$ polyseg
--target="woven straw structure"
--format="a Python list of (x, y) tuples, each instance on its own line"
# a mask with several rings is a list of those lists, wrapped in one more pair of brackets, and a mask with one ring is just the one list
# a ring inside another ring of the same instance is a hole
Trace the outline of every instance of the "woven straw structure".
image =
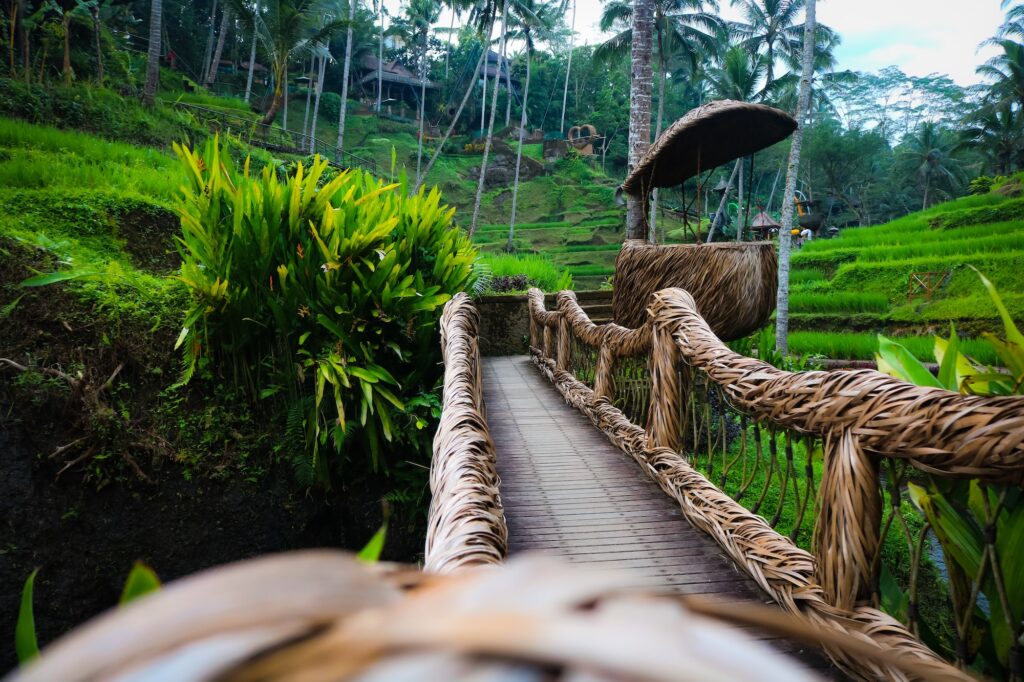
[(628, 327), (641, 327), (647, 320), (646, 308), (652, 294), (666, 288), (680, 288), (694, 293), (699, 311), (718, 337), (727, 341), (749, 335), (765, 324), (774, 310), (777, 284), (777, 261), (774, 247), (770, 242), (701, 244), (697, 245), (652, 245), (642, 240), (628, 240), (616, 258), (613, 298), (613, 317), (616, 323)]
[(425, 570), (438, 573), (448, 573), (467, 566), (500, 563), (507, 553), (507, 529), (499, 495), (494, 446), (486, 425), (480, 369), (478, 341), (479, 315), (466, 293), (460, 293), (446, 304), (440, 323), (445, 370), (442, 415), (433, 443), (433, 456), (430, 474), (431, 499), (425, 553)]
[[(896, 654), (913, 665), (881, 665), (839, 646), (826, 645), (826, 652), (847, 672), (862, 679), (970, 679), (924, 646), (901, 624), (868, 604), (866, 589), (873, 574), (881, 513), (878, 479), (878, 458), (896, 456), (933, 475), (1020, 484), (1024, 475), (1024, 399), (1017, 397), (965, 397), (951, 392), (914, 386), (873, 371), (787, 372), (730, 351), (715, 335), (691, 294), (672, 288), (653, 295), (644, 327), (628, 329), (615, 325), (594, 326), (569, 291), (558, 294), (555, 311), (546, 311), (540, 290), (529, 292), (533, 340), (554, 329), (558, 348), (569, 346), (560, 336), (569, 335), (599, 351), (593, 390), (574, 378), (569, 359), (551, 357), (552, 344), (532, 347), (536, 363), (570, 404), (581, 410), (675, 500), (690, 523), (710, 534), (743, 570), (788, 612), (803, 616), (817, 627)], [(825, 468), (819, 494), (813, 556), (719, 490), (671, 447), (679, 436), (681, 408), (675, 366), (679, 360), (703, 372), (724, 392), (729, 401), (763, 423), (823, 437), (825, 445)], [(618, 358), (648, 354), (652, 391), (646, 429), (633, 424), (610, 402), (615, 393), (611, 371)]]
[(646, 196), (652, 189), (676, 186), (703, 171), (712, 169), (737, 158), (746, 156), (785, 139), (796, 129), (796, 121), (783, 111), (763, 105), (729, 100), (718, 100), (695, 108), (674, 123), (657, 139), (622, 185), (626, 193), (636, 197)]
[(303, 682), (326, 680), (589, 680), (704, 681), (763, 680), (794, 682), (818, 679), (797, 664), (730, 625), (754, 626), (780, 635), (812, 643), (833, 642), (881, 665), (901, 665), (900, 656), (856, 641), (840, 643), (835, 637), (761, 606), (719, 604), (692, 597), (685, 598), (636, 592), (627, 574), (588, 570), (540, 557), (518, 558), (501, 567), (477, 567), (442, 577), (402, 567), (365, 565), (342, 552), (321, 550), (274, 555), (212, 569), (169, 584), (162, 591), (99, 616), (45, 649), (40, 660), (12, 674), (8, 682), (84, 682), (94, 680), (189, 680)]

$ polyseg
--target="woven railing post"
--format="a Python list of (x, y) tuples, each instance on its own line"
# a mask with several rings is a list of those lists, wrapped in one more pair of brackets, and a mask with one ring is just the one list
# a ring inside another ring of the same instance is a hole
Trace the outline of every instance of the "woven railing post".
[(859, 603), (866, 603), (870, 597), (873, 583), (872, 564), (878, 550), (882, 505), (877, 461), (865, 452), (849, 428), (837, 433), (828, 433), (824, 443), (824, 463), (814, 537), (817, 577), (830, 604), (840, 609), (851, 610)]
[(648, 447), (666, 447), (674, 450), (678, 449), (681, 432), (681, 398), (678, 373), (679, 351), (672, 334), (672, 327), (661, 324), (657, 319), (652, 326), (651, 349), (648, 364), (651, 383), (651, 394), (646, 429), (648, 437)]
[(564, 313), (559, 316), (558, 325), (557, 352), (557, 358), (556, 369), (568, 372), (572, 372), (571, 352), (572, 340), (572, 330), (567, 316)]
[(594, 399), (605, 398), (610, 402), (614, 401), (615, 393), (614, 373), (615, 369), (615, 359), (614, 348), (609, 340), (605, 339), (599, 347), (594, 380)]
[(528, 304), (529, 328), (529, 341), (530, 347), (540, 349), (543, 337), (537, 320), (535, 317), (533, 311)]
[(553, 329), (551, 325), (545, 323), (543, 331), (543, 351), (545, 358), (552, 359), (554, 358), (555, 350), (555, 345), (553, 337)]

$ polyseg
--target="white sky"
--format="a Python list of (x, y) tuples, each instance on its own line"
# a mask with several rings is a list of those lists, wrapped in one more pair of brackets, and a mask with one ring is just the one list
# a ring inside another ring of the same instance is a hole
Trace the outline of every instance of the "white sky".
[[(854, 0), (817, 0), (818, 19), (838, 32), (844, 40), (837, 52), (840, 68), (873, 72), (890, 65), (896, 65), (910, 75), (922, 76), (934, 73), (946, 73), (963, 86), (979, 81), (973, 69), (994, 53), (992, 49), (977, 51), (978, 44), (994, 34), (1003, 19), (998, 0)], [(576, 29), (580, 43), (596, 43), (604, 39), (597, 26), (602, 7), (602, 0), (577, 0)], [(729, 0), (719, 0), (725, 18), (739, 18), (737, 11), (730, 6)], [(384, 0), (391, 12), (399, 11), (400, 0)], [(447, 26), (451, 15), (445, 12), (438, 25)]]

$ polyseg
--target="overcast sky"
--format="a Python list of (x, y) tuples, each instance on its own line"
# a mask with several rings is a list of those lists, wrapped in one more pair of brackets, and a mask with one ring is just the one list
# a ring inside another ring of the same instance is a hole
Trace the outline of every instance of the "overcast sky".
[[(839, 32), (843, 40), (838, 52), (839, 67), (864, 71), (874, 71), (894, 64), (909, 74), (919, 76), (944, 72), (963, 85), (979, 82), (973, 69), (993, 53), (991, 48), (977, 52), (978, 43), (994, 34), (1003, 19), (998, 0), (852, 0), (818, 0), (818, 19)], [(599, 43), (603, 38), (597, 26), (602, 6), (601, 0), (578, 0), (576, 27), (580, 42)], [(720, 0), (723, 15), (728, 18), (739, 18), (737, 11), (730, 6), (729, 0)], [(384, 0), (391, 11), (397, 10), (401, 0)], [(446, 12), (439, 23), (447, 26), (450, 16)]]

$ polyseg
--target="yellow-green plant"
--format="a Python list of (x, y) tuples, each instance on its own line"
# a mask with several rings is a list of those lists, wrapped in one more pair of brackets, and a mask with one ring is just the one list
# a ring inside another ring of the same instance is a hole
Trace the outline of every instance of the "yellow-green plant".
[(255, 400), (283, 394), (289, 406), (289, 426), (301, 432), (306, 446), (302, 469), (329, 485), (332, 467), (322, 454), (329, 441), (338, 454), (368, 453), (373, 472), (386, 467), (384, 442), (410, 443), (421, 429), (439, 373), (436, 324), (443, 304), (470, 282), (475, 252), (464, 235), (452, 225), (453, 209), (442, 205), (437, 189), (409, 196), (405, 179), (389, 185), (360, 170), (346, 170), (323, 182), (327, 162), (317, 159), (282, 179), (269, 168), (253, 174), (247, 161), (239, 171), (213, 139), (201, 153), (176, 145), (188, 178), (179, 208), (183, 228), (179, 243), (183, 262), (180, 276), (193, 295), (178, 342), (186, 358), (182, 382), (211, 360), (221, 368), (231, 367), (235, 379)]
[[(923, 514), (942, 549), (949, 576), (949, 592), (958, 658), (981, 672), (1001, 678), (1020, 678), (1024, 643), (1024, 491), (1021, 487), (985, 484), (975, 480), (952, 480), (929, 477), (926, 485), (907, 484), (910, 499)], [(915, 384), (957, 391), (964, 394), (1003, 395), (1024, 393), (1024, 337), (1013, 321), (994, 286), (984, 275), (978, 273), (1002, 318), (1005, 338), (985, 334), (1005, 368), (1001, 370), (981, 365), (964, 354), (954, 328), (947, 340), (936, 336), (934, 352), (940, 369), (935, 376), (902, 346), (880, 335), (877, 362), (880, 370)]]

